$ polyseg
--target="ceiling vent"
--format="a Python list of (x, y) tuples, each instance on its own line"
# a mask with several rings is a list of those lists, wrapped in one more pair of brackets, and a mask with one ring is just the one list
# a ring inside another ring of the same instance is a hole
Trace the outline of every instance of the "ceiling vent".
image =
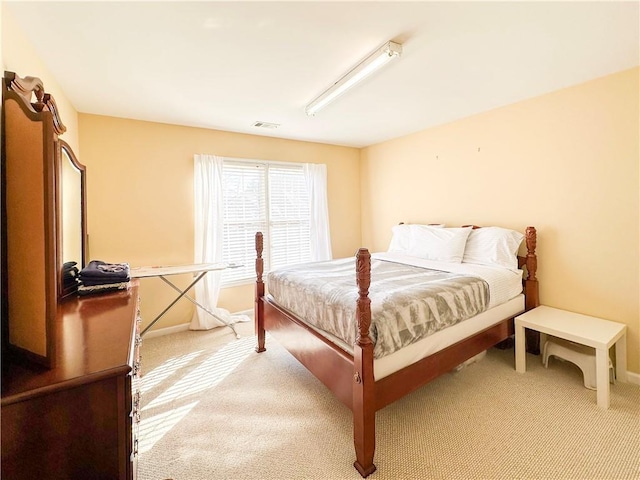
[(279, 124), (274, 123), (257, 121), (251, 126), (262, 128), (271, 129), (275, 129), (277, 128), (281, 125)]

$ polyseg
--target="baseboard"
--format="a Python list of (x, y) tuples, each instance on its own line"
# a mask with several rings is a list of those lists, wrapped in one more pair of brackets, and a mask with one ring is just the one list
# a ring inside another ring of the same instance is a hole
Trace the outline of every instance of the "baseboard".
[(627, 380), (628, 382), (633, 384), (640, 385), (640, 374), (639, 374), (632, 372), (627, 371)]
[[(157, 329), (150, 330), (145, 334), (144, 338), (152, 338), (171, 334), (183, 331), (189, 330), (190, 323), (185, 323), (179, 325)], [(235, 312), (234, 315), (246, 315), (252, 318), (254, 313), (253, 309), (248, 309), (243, 311)]]
[(147, 339), (167, 335), (179, 332), (188, 330), (190, 323), (185, 323), (179, 325), (157, 329), (149, 330), (143, 337)]

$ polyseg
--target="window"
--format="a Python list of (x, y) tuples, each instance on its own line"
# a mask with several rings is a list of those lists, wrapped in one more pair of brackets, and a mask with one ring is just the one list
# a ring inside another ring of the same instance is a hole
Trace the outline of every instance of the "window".
[(302, 164), (229, 160), (225, 159), (222, 168), (224, 205), (223, 236), (223, 261), (242, 265), (243, 267), (225, 270), (222, 276), (223, 287), (255, 280), (255, 232), (262, 231), (264, 235), (264, 251), (265, 271), (296, 263), (307, 262), (311, 259), (309, 210), (310, 202)]

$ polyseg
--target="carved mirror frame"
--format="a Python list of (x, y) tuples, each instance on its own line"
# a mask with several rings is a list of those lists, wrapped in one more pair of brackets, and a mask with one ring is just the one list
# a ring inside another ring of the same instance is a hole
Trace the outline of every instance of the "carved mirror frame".
[[(87, 257), (86, 186), (86, 167), (79, 162), (69, 144), (63, 140), (58, 140), (56, 152), (56, 209), (57, 229), (56, 256), (58, 260), (57, 281), (59, 298), (63, 298), (76, 293), (77, 287), (73, 282), (72, 269), (80, 270), (86, 265)], [(65, 265), (69, 262), (75, 262), (66, 273)], [(70, 279), (65, 282), (65, 275)]]

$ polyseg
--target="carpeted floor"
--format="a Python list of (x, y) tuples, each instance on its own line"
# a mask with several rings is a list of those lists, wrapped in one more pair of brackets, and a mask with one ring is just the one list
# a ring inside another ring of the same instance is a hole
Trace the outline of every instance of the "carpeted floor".
[[(243, 337), (237, 341), (228, 328), (204, 332), (189, 331), (145, 340), (142, 347), (143, 364), (139, 470), (140, 480), (291, 479), (360, 479), (352, 465), (354, 458), (350, 412), (332, 394), (274, 340), (267, 338), (267, 352), (256, 354), (251, 323), (237, 325)], [(378, 470), (368, 478), (373, 480), (392, 479), (640, 479), (640, 386), (618, 383), (611, 387), (611, 409), (603, 411), (596, 406), (596, 392), (584, 388), (580, 371), (573, 365), (552, 359), (547, 370), (541, 365), (539, 357), (529, 356), (526, 375), (514, 372), (513, 351), (491, 349), (484, 359), (457, 372), (442, 376), (425, 387), (378, 412), (375, 461)]]

